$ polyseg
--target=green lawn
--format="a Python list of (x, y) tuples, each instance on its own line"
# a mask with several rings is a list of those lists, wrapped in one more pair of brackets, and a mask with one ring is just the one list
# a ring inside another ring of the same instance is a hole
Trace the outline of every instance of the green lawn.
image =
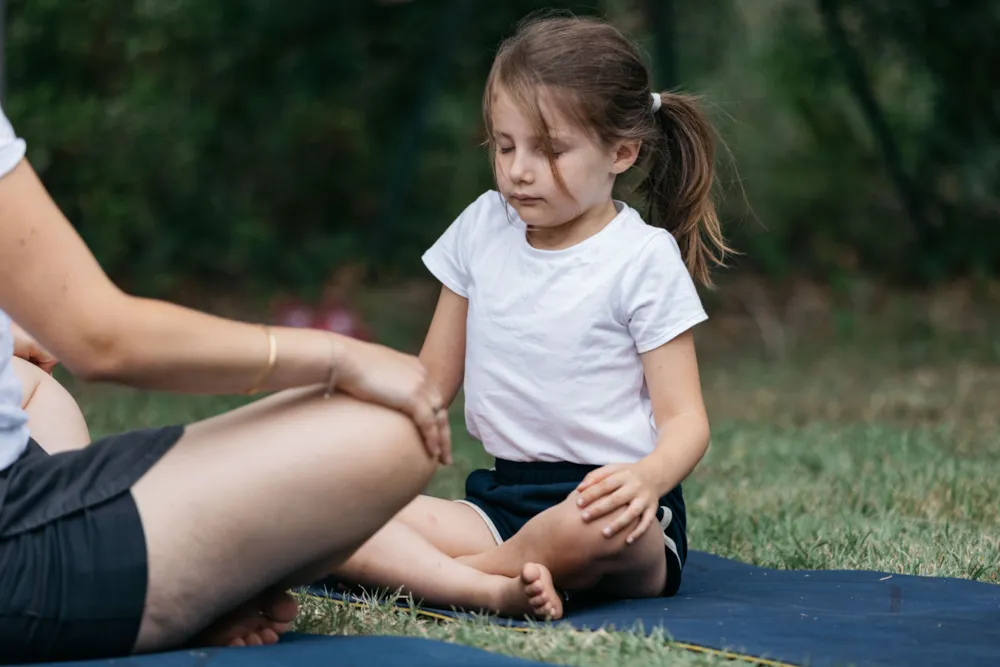
[[(720, 316), (701, 333), (702, 378), (713, 423), (713, 443), (707, 457), (686, 484), (692, 548), (771, 567), (872, 569), (894, 573), (954, 576), (1000, 583), (1000, 334), (994, 320), (980, 318), (970, 327), (929, 307), (905, 305), (872, 325), (859, 326), (864, 318), (841, 314), (798, 332), (797, 341), (767, 356), (750, 319)], [(352, 610), (308, 599), (299, 625), (304, 629), (333, 633), (392, 633), (440, 638), (534, 659), (574, 665), (722, 665), (726, 660), (674, 647), (662, 636), (645, 637), (640, 633), (580, 633), (542, 628), (527, 635), (477, 622), (436, 624), (379, 604)], [(97, 435), (134, 426), (194, 419), (239, 403), (241, 399), (185, 398), (143, 395), (117, 389), (73, 387)], [(461, 494), (463, 475), (489, 461), (463, 431), (460, 407), (454, 410), (456, 465), (437, 475), (430, 492), (447, 498)], [(412, 332), (419, 331), (422, 315), (398, 324), (395, 344), (412, 346)]]

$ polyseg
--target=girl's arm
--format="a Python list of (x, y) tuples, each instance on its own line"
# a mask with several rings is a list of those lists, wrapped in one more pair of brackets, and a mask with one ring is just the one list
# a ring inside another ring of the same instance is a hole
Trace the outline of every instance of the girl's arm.
[[(436, 388), (443, 402), (444, 408), (451, 405), (461, 387), (464, 378), (468, 300), (443, 285), (440, 296), (419, 357), (427, 370), (430, 384)], [(450, 451), (446, 462), (450, 463)]]
[(444, 407), (450, 406), (462, 385), (464, 377), (468, 300), (443, 285), (440, 296), (419, 357), (421, 361), (427, 369), (430, 381), (439, 391)]
[(443, 432), (433, 408), (439, 401), (417, 360), (388, 349), (317, 330), (274, 328), (275, 363), (268, 373), (272, 342), (263, 327), (221, 318), (160, 301), (127, 296), (109, 280), (88, 248), (55, 204), (25, 159), (0, 181), (0, 307), (76, 375), (89, 380), (109, 381), (141, 388), (199, 393), (243, 393), (254, 387), (265, 391), (300, 386), (326, 384), (333, 369), (337, 372), (338, 388), (359, 398), (402, 410), (421, 426), (430, 451), (437, 449)]
[(691, 473), (707, 451), (710, 433), (709, 423), (702, 395), (693, 332), (689, 330), (666, 344), (643, 355), (642, 360), (658, 432), (658, 441), (655, 450), (639, 463), (646, 469), (659, 497), (666, 494)]
[(612, 537), (639, 519), (639, 523), (626, 539), (631, 543), (642, 535), (654, 520), (658, 499), (665, 495), (690, 474), (707, 450), (709, 439), (709, 423), (703, 402), (693, 337), (693, 333), (689, 330), (663, 345), (642, 355), (644, 370), (658, 431), (657, 445), (652, 453), (636, 463), (607, 465), (589, 473), (577, 488), (580, 493), (578, 500), (584, 522), (596, 521), (622, 506), (629, 507), (602, 530), (607, 537)]

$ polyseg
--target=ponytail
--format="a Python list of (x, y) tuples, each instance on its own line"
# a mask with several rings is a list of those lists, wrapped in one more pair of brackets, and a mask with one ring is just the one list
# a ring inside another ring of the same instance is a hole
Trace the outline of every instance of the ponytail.
[(715, 147), (713, 129), (696, 102), (696, 97), (675, 93), (661, 93), (659, 109), (653, 112), (659, 131), (647, 149), (651, 151), (648, 163), (648, 174), (637, 189), (649, 202), (648, 219), (652, 225), (666, 229), (676, 238), (688, 270), (694, 280), (710, 288), (714, 286), (711, 277), (711, 265), (724, 266), (725, 255), (735, 252), (726, 245), (711, 193), (713, 187)]

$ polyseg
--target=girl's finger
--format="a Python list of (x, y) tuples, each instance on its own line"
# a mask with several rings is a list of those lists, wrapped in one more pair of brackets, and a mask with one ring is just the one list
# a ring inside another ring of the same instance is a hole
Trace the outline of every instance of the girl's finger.
[(630, 525), (642, 516), (643, 512), (647, 505), (644, 499), (634, 498), (629, 504), (628, 509), (603, 530), (605, 537), (612, 537)]
[(585, 522), (589, 522), (601, 518), (623, 506), (628, 505), (634, 496), (634, 495), (627, 486), (623, 486), (611, 494), (599, 499), (587, 508), (583, 510), (582, 517)]
[(627, 543), (631, 544), (640, 538), (650, 527), (655, 517), (655, 512), (651, 509), (647, 509), (644, 513), (639, 525), (629, 536), (626, 541)]
[(623, 475), (614, 474), (601, 480), (588, 488), (580, 494), (577, 500), (577, 505), (582, 508), (587, 506), (596, 500), (610, 494), (623, 486), (625, 479)]
[(617, 469), (617, 467), (613, 465), (608, 465), (594, 470), (587, 474), (577, 487), (577, 491), (581, 492), (592, 485), (604, 479), (614, 473)]

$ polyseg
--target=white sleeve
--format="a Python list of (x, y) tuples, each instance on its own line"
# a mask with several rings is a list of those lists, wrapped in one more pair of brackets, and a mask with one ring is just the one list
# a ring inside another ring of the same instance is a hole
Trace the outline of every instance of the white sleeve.
[(26, 145), (25, 141), (17, 136), (11, 124), (2, 109), (0, 109), (0, 178), (7, 175), (10, 171), (14, 169), (24, 156), (26, 151)]
[(464, 298), (468, 298), (469, 270), (475, 233), (483, 228), (482, 220), (487, 211), (489, 203), (486, 198), (492, 193), (486, 193), (478, 198), (463, 210), (461, 214), (453, 221), (442, 235), (424, 254), (422, 259), (426, 267), (443, 285)]
[(685, 265), (677, 243), (673, 236), (665, 231), (655, 234), (645, 245), (638, 255), (623, 283), (622, 308), (624, 317), (640, 355), (664, 344), (707, 318), (695, 285)]

